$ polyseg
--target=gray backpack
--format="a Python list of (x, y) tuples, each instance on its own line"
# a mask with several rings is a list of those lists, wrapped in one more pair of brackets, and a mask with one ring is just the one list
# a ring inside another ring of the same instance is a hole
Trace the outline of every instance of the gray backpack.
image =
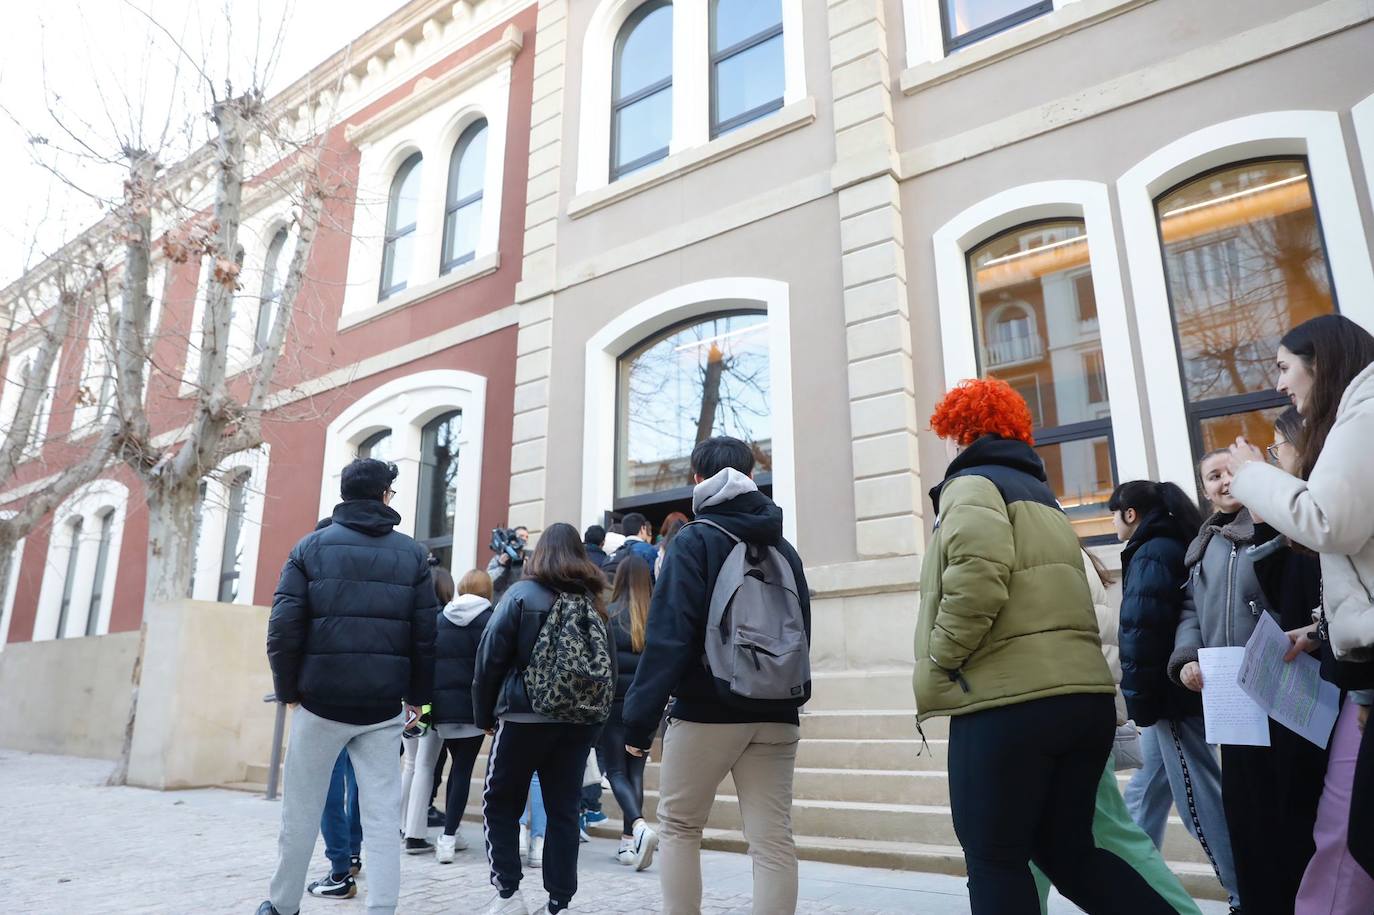
[(747, 707), (754, 701), (787, 702), (800, 706), (808, 699), (810, 675), (809, 645), (797, 583), (789, 563), (775, 547), (746, 543), (722, 526), (704, 518), (689, 523), (709, 525), (729, 537), (735, 544), (718, 573), (710, 601), (705, 644), (705, 662), (714, 679), (720, 699), (728, 704)]

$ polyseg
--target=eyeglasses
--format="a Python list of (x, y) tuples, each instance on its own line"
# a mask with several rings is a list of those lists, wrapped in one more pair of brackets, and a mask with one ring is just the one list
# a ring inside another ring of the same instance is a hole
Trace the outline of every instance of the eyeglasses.
[(393, 489), (389, 488), (384, 492), (384, 496), (391, 498), (394, 498), (398, 493)]
[(1268, 456), (1270, 462), (1276, 465), (1280, 463), (1280, 460), (1278, 450), (1281, 444), (1287, 444), (1285, 443), (1275, 443), (1277, 444), (1272, 444), (1266, 448), (1266, 453)]

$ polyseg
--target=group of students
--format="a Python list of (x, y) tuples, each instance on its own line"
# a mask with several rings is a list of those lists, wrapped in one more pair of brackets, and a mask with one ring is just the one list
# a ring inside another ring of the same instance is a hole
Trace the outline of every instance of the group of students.
[[(1365, 727), (1374, 691), (1374, 500), (1361, 464), (1374, 449), (1374, 338), (1348, 318), (1324, 315), (1293, 328), (1276, 348), (1277, 388), (1292, 404), (1275, 420), (1273, 442), (1263, 451), (1244, 438), (1202, 456), (1198, 477), (1212, 513), (1204, 519), (1188, 494), (1172, 483), (1133, 481), (1117, 486), (1108, 504), (1123, 550), (1120, 612), (1094, 610), (1095, 574), (1047, 484), (1024, 401), (1003, 381), (969, 381), (945, 395), (931, 426), (951, 447), (950, 471), (931, 494), (939, 516), (923, 572), (915, 683), (919, 719), (950, 714), (949, 763), (953, 822), (966, 856), (973, 913), (1041, 913), (1050, 883), (1088, 913), (1197, 912), (1159, 853), (1171, 805), (1205, 851), (1236, 912), (1363, 915), (1374, 911), (1374, 744)], [(1289, 662), (1305, 651), (1320, 657), (1322, 676), (1341, 689), (1341, 710), (1326, 748), (1269, 721), (1269, 747), (1222, 746), (1218, 752), (1205, 741), (1199, 649), (1244, 646), (1266, 612), (1289, 634)], [(1137, 770), (1121, 797), (1114, 775), (1132, 733), (1138, 727)], [(1118, 682), (1125, 709), (1113, 708)], [(1120, 660), (1116, 676), (1102, 653)]]
[[(474, 763), (491, 736), (482, 793), (482, 840), (495, 893), (486, 913), (524, 915), (529, 911), (519, 889), (525, 865), (541, 866), (549, 914), (567, 909), (576, 893), (583, 787), (594, 750), (625, 819), (618, 859), (644, 870), (658, 849), (665, 912), (697, 913), (701, 903), (700, 842), (721, 780), (733, 774), (755, 867), (757, 911), (793, 911), (798, 876), (790, 825), (791, 783), (799, 732), (798, 708), (809, 698), (809, 597), (800, 558), (782, 536), (782, 512), (753, 482), (754, 452), (737, 438), (717, 437), (698, 443), (691, 457), (695, 524), (664, 525), (673, 549), (656, 549), (643, 516), (625, 518), (625, 541), (613, 555), (593, 558), (599, 535), (556, 522), (544, 530), (527, 559), (522, 550), (489, 573), (471, 570), (456, 585), (413, 539), (394, 531), (394, 464), (356, 459), (341, 474), (341, 501), (328, 520), (296, 545), (282, 572), (269, 622), (268, 653), (278, 699), (295, 707), (286, 761), (277, 871), (258, 915), (297, 915), (316, 838), (323, 827), (332, 872), (307, 889), (324, 899), (353, 897), (367, 840), (368, 912), (393, 913), (399, 893), (399, 852), (429, 853), (445, 864), (468, 846), (460, 830)], [(731, 676), (707, 636), (709, 618), (719, 641), (730, 644), (735, 594), (717, 600), (722, 583), (790, 625), (772, 636), (792, 649), (784, 662), (763, 654), (762, 669), (791, 676), (778, 698), (754, 691), (768, 676)], [(643, 820), (643, 779), (649, 749), (663, 730), (657, 832)], [(427, 841), (436, 765), (441, 749), (452, 757), (442, 832), (433, 846)], [(542, 842), (521, 830), (522, 811), (545, 826)], [(403, 845), (396, 837), (396, 811), (402, 811)]]

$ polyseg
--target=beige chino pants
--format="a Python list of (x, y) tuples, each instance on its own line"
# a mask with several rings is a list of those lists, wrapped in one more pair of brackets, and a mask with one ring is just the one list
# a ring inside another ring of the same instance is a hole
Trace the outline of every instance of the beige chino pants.
[(774, 723), (712, 724), (671, 720), (663, 742), (658, 813), (660, 828), (659, 856), (665, 915), (700, 915), (702, 888), (700, 853), (702, 833), (720, 785), (727, 773), (732, 775), (739, 802), (744, 831), (753, 868), (753, 915), (792, 915), (796, 909), (798, 890), (798, 868), (791, 821), (794, 770), (800, 730), (796, 725)]

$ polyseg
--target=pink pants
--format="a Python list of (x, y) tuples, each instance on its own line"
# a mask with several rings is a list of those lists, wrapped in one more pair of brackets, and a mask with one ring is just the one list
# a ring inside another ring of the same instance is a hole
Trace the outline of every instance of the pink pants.
[(1374, 911), (1374, 881), (1352, 857), (1348, 849), (1348, 827), (1354, 775), (1361, 739), (1357, 718), (1358, 706), (1347, 699), (1342, 709), (1332, 736), (1327, 770), (1314, 829), (1316, 851), (1305, 872), (1296, 900), (1295, 915), (1366, 915)]

